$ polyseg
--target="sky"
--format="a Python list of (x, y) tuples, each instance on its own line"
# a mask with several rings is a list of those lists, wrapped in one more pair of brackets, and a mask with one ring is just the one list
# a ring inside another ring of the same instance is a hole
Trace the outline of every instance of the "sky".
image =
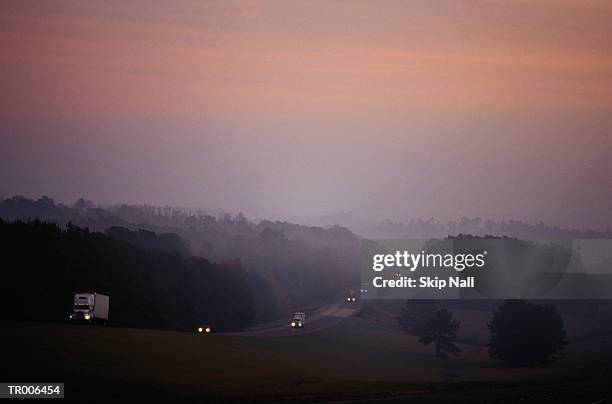
[(612, 223), (612, 2), (593, 0), (383, 1), (95, 1), (9, 1), (0, 2), (0, 197), (47, 195), (69, 204), (81, 196), (99, 203), (137, 203), (216, 208), (263, 217), (300, 218), (350, 211), (357, 220), (436, 218), (443, 221), (467, 216), (538, 221), (570, 227), (604, 228)]

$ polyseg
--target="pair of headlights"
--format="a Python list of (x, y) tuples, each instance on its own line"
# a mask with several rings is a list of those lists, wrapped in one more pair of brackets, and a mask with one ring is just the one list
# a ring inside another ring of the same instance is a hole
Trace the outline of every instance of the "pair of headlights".
[[(89, 314), (85, 314), (84, 317), (85, 320), (89, 320), (93, 317)], [(72, 314), (70, 314), (69, 317), (70, 320), (74, 319), (74, 315)]]

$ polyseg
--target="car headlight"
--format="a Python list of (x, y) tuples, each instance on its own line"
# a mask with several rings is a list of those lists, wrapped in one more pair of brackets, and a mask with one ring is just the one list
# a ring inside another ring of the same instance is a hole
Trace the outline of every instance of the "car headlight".
[(200, 327), (196, 330), (200, 333), (204, 332), (203, 331), (203, 328), (201, 327)]
[(210, 327), (206, 327), (205, 331), (207, 332), (205, 333), (210, 333), (211, 332), (211, 328)]
[(296, 323), (295, 322), (291, 322), (290, 326), (291, 325), (293, 327), (295, 327)]
[(88, 314), (85, 314), (84, 319), (86, 320), (88, 320), (92, 317)]

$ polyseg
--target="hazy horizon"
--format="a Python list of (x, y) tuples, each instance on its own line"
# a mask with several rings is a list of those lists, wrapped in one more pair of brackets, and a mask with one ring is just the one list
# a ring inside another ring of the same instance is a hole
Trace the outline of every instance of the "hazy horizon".
[(82, 196), (99, 204), (137, 203), (222, 209), (254, 217), (303, 218), (350, 211), (356, 221), (428, 219), (455, 220), (463, 216), (534, 221), (571, 228), (605, 228), (612, 224), (612, 20), (612, 6), (602, 1), (495, 0), (487, 1), (344, 2), (173, 2), (171, 8), (160, 3), (8, 1), (0, 4), (0, 101), (0, 196), (50, 197), (69, 204)]

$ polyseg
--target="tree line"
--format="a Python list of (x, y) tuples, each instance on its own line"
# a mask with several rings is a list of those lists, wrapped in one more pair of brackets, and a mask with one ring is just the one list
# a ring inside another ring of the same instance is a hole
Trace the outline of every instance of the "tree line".
[(612, 238), (612, 230), (609, 226), (604, 229), (595, 230), (589, 229), (571, 229), (548, 225), (542, 222), (531, 223), (519, 220), (495, 220), (476, 217), (462, 217), (461, 219), (442, 222), (432, 218), (427, 220), (419, 219), (414, 219), (407, 222), (401, 222), (386, 220), (375, 224), (363, 225), (354, 230), (366, 237), (381, 239), (442, 238), (462, 234), (470, 234), (476, 236), (492, 235), (497, 236), (507, 236), (522, 239), (577, 239), (582, 238), (593, 239)]
[(0, 218), (10, 221), (39, 219), (63, 226), (70, 223), (140, 246), (176, 251), (185, 256), (203, 257), (212, 262), (239, 262), (248, 271), (247, 275), (256, 303), (256, 323), (277, 319), (314, 302), (334, 299), (340, 291), (356, 287), (359, 283), (359, 261), (360, 239), (348, 229), (337, 226), (328, 228), (305, 226), (284, 222), (262, 221), (254, 224), (242, 214), (232, 215), (217, 211), (184, 209), (143, 205), (121, 205), (100, 207), (89, 201), (80, 198), (72, 207), (59, 203), (48, 197), (42, 197), (36, 200), (16, 196), (0, 201)]
[[(21, 221), (7, 222), (0, 219), (0, 245), (2, 261), (2, 281), (0, 285), (2, 319), (57, 321), (65, 320), (71, 311), (73, 293), (93, 291), (110, 295), (110, 322), (116, 325), (133, 327), (190, 330), (200, 324), (209, 324), (218, 330), (234, 331), (243, 329), (254, 323), (256, 307), (250, 276), (237, 261), (218, 264), (199, 257), (185, 256), (178, 251), (140, 246), (100, 233), (95, 233), (71, 224), (63, 228), (55, 224), (38, 221)], [(143, 238), (155, 245), (161, 243), (149, 233)]]

